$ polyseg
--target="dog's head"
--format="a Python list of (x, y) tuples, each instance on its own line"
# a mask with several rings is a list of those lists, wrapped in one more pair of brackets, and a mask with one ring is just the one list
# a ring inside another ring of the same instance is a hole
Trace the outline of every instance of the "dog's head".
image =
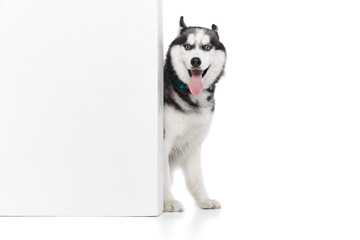
[(204, 88), (208, 88), (217, 82), (223, 74), (226, 58), (226, 53), (224, 45), (220, 42), (217, 25), (213, 24), (211, 29), (200, 27), (187, 27), (182, 16), (180, 19), (180, 29), (177, 37), (170, 45), (167, 58), (172, 66), (172, 68), (177, 76), (183, 83), (187, 84), (192, 94), (197, 95), (201, 93)]

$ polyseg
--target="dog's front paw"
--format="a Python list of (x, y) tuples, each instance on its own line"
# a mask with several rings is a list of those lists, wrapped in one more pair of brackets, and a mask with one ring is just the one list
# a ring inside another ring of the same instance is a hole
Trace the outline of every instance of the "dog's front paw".
[(182, 204), (178, 201), (174, 199), (170, 199), (172, 200), (165, 200), (164, 203), (164, 212), (183, 212), (184, 210), (184, 208)]
[(221, 208), (221, 204), (217, 201), (212, 199), (207, 199), (199, 201), (197, 203), (200, 208), (205, 209), (217, 209)]

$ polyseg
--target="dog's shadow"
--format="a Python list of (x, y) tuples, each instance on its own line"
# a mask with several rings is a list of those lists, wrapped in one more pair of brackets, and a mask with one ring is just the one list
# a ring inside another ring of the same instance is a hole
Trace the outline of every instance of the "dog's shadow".
[(197, 236), (201, 236), (205, 228), (206, 230), (206, 224), (209, 220), (216, 219), (220, 218), (221, 214), (221, 209), (215, 210), (204, 210), (197, 208), (185, 212), (177, 213), (164, 213), (157, 219), (159, 224), (159, 230), (164, 239), (170, 239), (175, 235), (179, 234), (184, 235), (185, 239), (191, 239)]
[(211, 220), (220, 218), (221, 214), (221, 209), (211, 210), (204, 210), (197, 208), (194, 210), (194, 214), (191, 220), (188, 224), (188, 229), (187, 233), (189, 238), (187, 239), (190, 239), (190, 237), (201, 236), (205, 228), (206, 230), (206, 223)]

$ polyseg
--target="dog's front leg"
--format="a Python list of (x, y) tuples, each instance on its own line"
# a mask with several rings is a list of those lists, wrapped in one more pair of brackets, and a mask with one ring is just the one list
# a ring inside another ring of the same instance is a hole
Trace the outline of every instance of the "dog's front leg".
[(182, 212), (184, 209), (183, 205), (173, 197), (171, 190), (171, 171), (169, 161), (169, 156), (172, 148), (173, 142), (168, 139), (165, 139), (164, 143), (164, 211), (167, 212)]
[(183, 172), (185, 177), (187, 186), (197, 203), (200, 208), (205, 209), (217, 209), (221, 207), (220, 203), (217, 201), (209, 198), (203, 183), (203, 178), (201, 166), (201, 148), (199, 145), (195, 150), (190, 152), (185, 160), (182, 165)]

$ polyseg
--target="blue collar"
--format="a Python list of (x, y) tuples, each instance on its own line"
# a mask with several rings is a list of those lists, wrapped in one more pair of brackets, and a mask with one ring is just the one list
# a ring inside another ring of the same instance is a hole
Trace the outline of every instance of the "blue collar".
[(170, 76), (171, 80), (176, 84), (178, 88), (185, 90), (189, 89), (188, 88), (188, 87), (180, 82), (176, 81), (175, 76), (174, 78), (171, 74)]

